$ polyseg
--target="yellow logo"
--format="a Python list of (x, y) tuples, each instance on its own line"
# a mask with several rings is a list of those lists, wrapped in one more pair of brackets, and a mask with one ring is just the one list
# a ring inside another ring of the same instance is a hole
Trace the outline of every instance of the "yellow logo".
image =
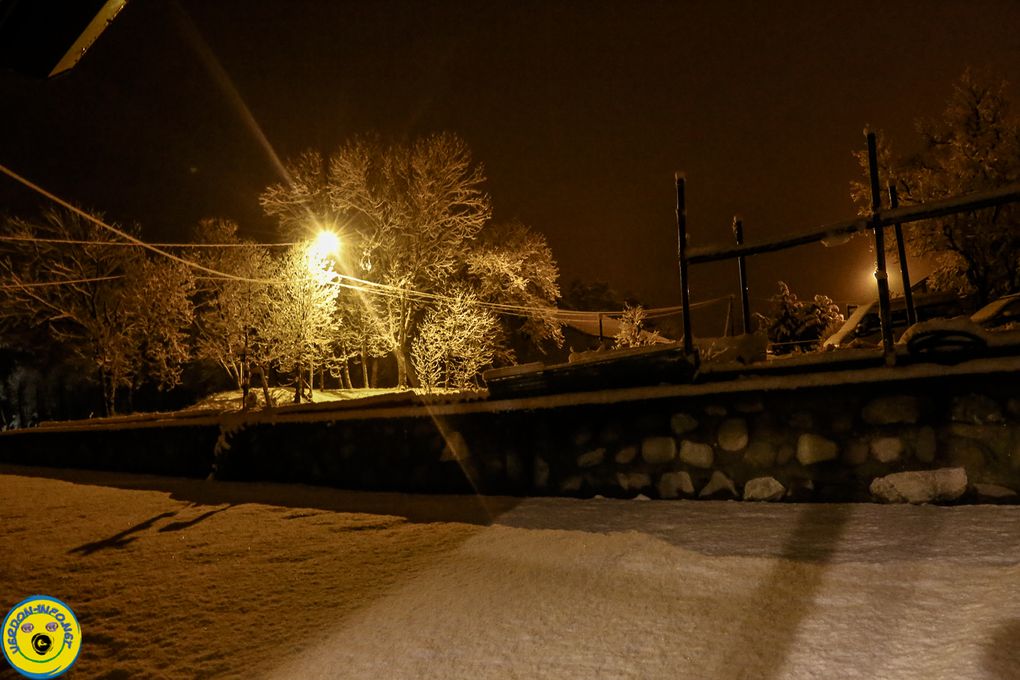
[(80, 626), (72, 610), (61, 601), (47, 596), (35, 595), (14, 606), (4, 619), (2, 628), (4, 656), (14, 669), (27, 678), (54, 678), (64, 674), (75, 662), (80, 651), (82, 638)]

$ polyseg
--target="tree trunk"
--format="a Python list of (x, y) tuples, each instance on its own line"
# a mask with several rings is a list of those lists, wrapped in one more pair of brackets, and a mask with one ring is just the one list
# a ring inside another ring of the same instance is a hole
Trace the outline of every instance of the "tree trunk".
[(399, 312), (399, 323), (397, 336), (395, 346), (393, 351), (397, 364), (398, 375), (397, 376), (397, 388), (403, 388), (408, 387), (409, 364), (407, 346), (407, 331), (410, 320), (410, 312), (407, 301), (402, 299)]
[(238, 368), (238, 373), (240, 378), (242, 395), (242, 411), (248, 411), (248, 396), (251, 386), (250, 380), (251, 376), (250, 366), (248, 366), (242, 361)]
[(397, 388), (406, 388), (408, 385), (408, 361), (403, 347), (399, 346), (394, 348), (393, 353), (397, 363)]
[(369, 387), (368, 361), (367, 352), (363, 345), (361, 353), (361, 360), (360, 360), (362, 372), (363, 384), (364, 389)]
[(345, 360), (342, 367), (342, 376), (344, 387), (347, 389), (353, 389), (353, 385), (352, 380), (350, 373), (349, 366), (349, 361)]
[(379, 361), (378, 357), (372, 357), (371, 375), (371, 379), (368, 387), (375, 388), (378, 386)]
[(296, 373), (296, 378), (295, 391), (293, 399), (293, 403), (297, 404), (301, 403), (301, 399), (303, 375), (303, 367), (298, 363)]
[(275, 406), (269, 390), (267, 375), (267, 371), (265, 366), (260, 366), (261, 383), (264, 395), (265, 402), (267, 407)]
[(102, 387), (104, 403), (104, 410), (107, 417), (114, 415), (114, 407), (113, 398), (111, 394), (111, 387), (112, 381), (105, 369), (100, 369), (100, 380)]

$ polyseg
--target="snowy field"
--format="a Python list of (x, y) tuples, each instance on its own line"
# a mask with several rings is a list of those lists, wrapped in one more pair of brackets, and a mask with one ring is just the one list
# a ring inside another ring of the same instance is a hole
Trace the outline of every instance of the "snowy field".
[(430, 497), (348, 492), (300, 486), (252, 485), (1, 466), (0, 479), (0, 602), (5, 610), (30, 594), (43, 593), (65, 600), (79, 614), (84, 634), (83, 652), (70, 678), (727, 678), (1020, 679), (1020, 506), (914, 507), (863, 505), (753, 505), (740, 503)]

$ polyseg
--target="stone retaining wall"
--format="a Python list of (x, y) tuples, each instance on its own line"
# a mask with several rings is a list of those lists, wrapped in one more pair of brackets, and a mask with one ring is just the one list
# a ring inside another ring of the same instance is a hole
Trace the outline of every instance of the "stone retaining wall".
[(957, 394), (899, 386), (900, 391), (877, 396), (864, 387), (843, 390), (839, 395), (819, 389), (794, 393), (757, 393), (673, 403), (632, 415), (629, 423), (608, 413), (597, 427), (577, 427), (570, 456), (547, 448), (535, 458), (535, 487), (556, 494), (631, 496), (638, 493), (657, 498), (730, 498), (750, 500), (882, 500), (891, 501), (1012, 500), (1020, 486), (1020, 399), (997, 390), (964, 390)]
[(510, 402), (439, 408), (417, 406), (383, 412), (368, 409), (308, 414), (258, 413), (225, 417), (219, 427), (202, 425), (96, 432), (36, 432), (0, 437), (0, 461), (102, 468), (220, 478), (322, 484), (354, 489), (501, 494), (768, 500), (1014, 502), (1020, 489), (1020, 373), (977, 376), (948, 376), (906, 381), (762, 390), (623, 400), (616, 402), (529, 408)]

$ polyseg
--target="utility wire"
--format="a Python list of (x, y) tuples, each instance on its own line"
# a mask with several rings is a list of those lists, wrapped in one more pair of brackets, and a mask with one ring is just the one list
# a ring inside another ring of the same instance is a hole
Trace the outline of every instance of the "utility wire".
[[(129, 242), (42, 238), (19, 236), (0, 235), (0, 241), (46, 243), (76, 245), (92, 245), (134, 247), (146, 247), (142, 244)], [(147, 245), (159, 248), (233, 248), (258, 246), (259, 247), (286, 247), (297, 245), (298, 242), (269, 243), (237, 242), (239, 243), (148, 243)]]
[(123, 275), (87, 278), (67, 280), (13, 284), (4, 284), (0, 285), (0, 289), (4, 290), (30, 288), (43, 287), (62, 285), (67, 285), (96, 282), (112, 280), (123, 278)]
[[(202, 244), (154, 244), (146, 242), (104, 222), (0, 164), (0, 172), (86, 220), (122, 238), (127, 242), (79, 241), (68, 239), (32, 239), (25, 237), (7, 237), (2, 240), (16, 241), (20, 240), (72, 244), (87, 244), (140, 247), (194, 269), (213, 275), (212, 278), (270, 285), (282, 285), (288, 282), (276, 279), (258, 279), (239, 276), (208, 267), (162, 249), (172, 247), (194, 247)], [(561, 322), (568, 320), (593, 320), (601, 316), (618, 316), (623, 314), (623, 310), (586, 311), (560, 309), (553, 307), (537, 307), (477, 301), (477, 305), (503, 314), (517, 316), (548, 315)], [(337, 283), (342, 287), (370, 294), (385, 295), (390, 298), (447, 302), (456, 301), (455, 297), (374, 282), (335, 272), (338, 279), (353, 283)], [(680, 311), (680, 307), (646, 309), (646, 318), (672, 315)], [(691, 309), (705, 306), (729, 298), (726, 296), (689, 305)], [(295, 244), (237, 244), (242, 245), (272, 246), (294, 245)], [(234, 247), (234, 244), (205, 244), (214, 247)], [(44, 282), (43, 285), (63, 285), (64, 282)], [(23, 284), (9, 287), (25, 287), (34, 284)]]

